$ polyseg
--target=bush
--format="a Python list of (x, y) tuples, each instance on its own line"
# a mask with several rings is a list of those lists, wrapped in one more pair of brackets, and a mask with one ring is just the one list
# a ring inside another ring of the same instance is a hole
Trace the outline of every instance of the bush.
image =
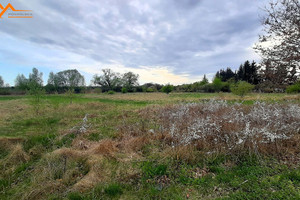
[(115, 92), (111, 90), (106, 93), (111, 95), (116, 93)]
[(167, 94), (168, 94), (174, 90), (174, 87), (172, 85), (168, 84), (166, 85), (163, 87), (162, 87), (161, 91)]
[(84, 199), (82, 195), (79, 193), (77, 192), (73, 192), (68, 194), (68, 199), (71, 200), (83, 200)]
[(239, 81), (238, 83), (231, 85), (230, 90), (231, 90), (233, 94), (238, 95), (241, 97), (242, 97), (253, 90), (255, 86), (247, 82), (243, 81)]
[(147, 87), (146, 92), (150, 93), (154, 92), (154, 89), (152, 88), (148, 88)]
[(300, 81), (296, 83), (287, 87), (286, 92), (289, 93), (300, 93)]
[(127, 93), (129, 91), (127, 89), (123, 87), (121, 91), (123, 93)]
[(215, 92), (213, 84), (209, 83), (207, 84), (206, 84), (202, 86), (203, 90), (203, 92), (207, 92), (211, 93)]

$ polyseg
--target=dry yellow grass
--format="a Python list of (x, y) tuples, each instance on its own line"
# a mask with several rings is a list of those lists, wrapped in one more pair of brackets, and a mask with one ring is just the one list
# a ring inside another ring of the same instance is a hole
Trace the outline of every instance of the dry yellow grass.
[(10, 153), (2, 162), (4, 169), (1, 170), (5, 171), (7, 170), (10, 171), (14, 171), (16, 166), (19, 164), (28, 162), (30, 160), (30, 156), (23, 150), (23, 146), (20, 144), (16, 144), (16, 145), (9, 147), (11, 148), (11, 152)]
[(161, 93), (128, 93), (124, 94), (120, 93), (117, 93), (112, 95), (102, 94), (96, 94), (98, 95), (93, 94), (89, 94), (85, 95), (85, 97), (90, 98), (98, 98), (105, 99), (120, 100), (124, 100), (143, 101), (156, 101), (167, 100), (168, 96), (167, 94)]
[(85, 97), (88, 98), (103, 99), (118, 100), (139, 101), (143, 101), (155, 103), (174, 103), (184, 101), (194, 101), (205, 100), (209, 99), (214, 98), (218, 100), (251, 100), (249, 101), (256, 100), (262, 101), (269, 100), (275, 100), (273, 101), (282, 100), (300, 100), (300, 94), (279, 94), (251, 93), (242, 98), (242, 99), (238, 96), (231, 93), (176, 93), (172, 93), (168, 95), (163, 93), (155, 92), (157, 93), (125, 93), (127, 94), (117, 93), (112, 95), (102, 94), (86, 94)]
[(17, 117), (15, 116), (23, 115), (28, 112), (28, 107), (29, 107), (26, 103), (25, 105), (23, 100), (11, 100), (9, 101), (0, 101), (0, 127), (5, 126), (10, 121), (12, 117)]

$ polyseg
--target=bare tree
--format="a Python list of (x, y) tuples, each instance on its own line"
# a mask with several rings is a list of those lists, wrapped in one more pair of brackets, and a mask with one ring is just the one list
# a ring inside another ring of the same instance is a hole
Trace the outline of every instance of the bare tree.
[(270, 2), (268, 6), (265, 9), (266, 15), (263, 19), (262, 23), (264, 26), (264, 30), (265, 34), (260, 36), (259, 41), (254, 48), (262, 55), (262, 70), (264, 75), (263, 77), (264, 81), (268, 81), (272, 82), (276, 85), (285, 85), (293, 83), (297, 80), (297, 72), (300, 68), (300, 0), (277, 0), (274, 2)]

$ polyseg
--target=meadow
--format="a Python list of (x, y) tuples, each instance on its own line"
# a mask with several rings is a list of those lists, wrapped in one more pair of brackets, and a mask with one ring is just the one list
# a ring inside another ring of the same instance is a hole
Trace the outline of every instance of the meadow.
[(68, 199), (72, 200), (91, 199), (300, 199), (300, 150), (299, 146), (300, 126), (300, 96), (288, 94), (249, 94), (242, 98), (229, 93), (172, 93), (168, 95), (161, 93), (123, 93), (107, 94), (79, 94), (71, 97), (67, 95), (46, 95), (37, 100), (30, 96), (0, 96), (0, 199)]

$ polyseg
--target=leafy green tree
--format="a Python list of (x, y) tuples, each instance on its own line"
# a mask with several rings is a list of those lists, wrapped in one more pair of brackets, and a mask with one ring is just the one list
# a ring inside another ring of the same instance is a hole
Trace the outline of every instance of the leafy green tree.
[(49, 78), (48, 79), (47, 84), (52, 85), (57, 85), (58, 83), (56, 79), (56, 77), (54, 73), (55, 72), (50, 72), (49, 74)]
[(29, 80), (27, 85), (28, 89), (28, 94), (30, 95), (29, 99), (31, 106), (32, 104), (33, 109), (38, 116), (40, 113), (41, 108), (43, 104), (42, 102), (42, 98), (45, 94), (45, 91), (42, 84), (43, 83), (42, 78), (42, 73), (39, 73), (37, 69), (35, 67), (33, 70), (33, 73), (29, 75)]
[(168, 84), (164, 86), (163, 86), (161, 90), (163, 92), (167, 94), (168, 94), (174, 90), (174, 86), (173, 86), (169, 84)]
[(230, 89), (232, 93), (241, 97), (244, 97), (247, 93), (251, 92), (254, 88), (254, 85), (251, 84), (245, 81), (240, 81), (236, 83), (231, 85)]
[(71, 91), (75, 92), (75, 88), (76, 89), (85, 85), (85, 80), (83, 76), (75, 69), (71, 69), (73, 70), (67, 70), (61, 71), (55, 74), (52, 72), (50, 72), (46, 88), (48, 92), (52, 92), (65, 91), (69, 92)]
[(85, 84), (85, 80), (83, 76), (75, 69), (71, 69), (73, 70), (66, 70), (59, 72), (56, 74), (55, 74), (53, 79), (52, 77), (54, 76), (52, 75), (51, 76), (52, 79), (49, 81), (53, 82), (59, 86), (60, 87), (68, 87), (72, 88), (84, 86)]
[(212, 84), (215, 91), (216, 92), (220, 92), (222, 88), (222, 82), (220, 78), (215, 77)]
[(204, 75), (202, 81), (201, 80), (200, 85), (204, 85), (209, 83), (208, 78), (207, 80), (206, 75)]
[(37, 68), (33, 68), (32, 71), (33, 72), (29, 74), (29, 79), (28, 79), (30, 84), (32, 85), (36, 85), (41, 86), (43, 85), (43, 78), (42, 80), (43, 73), (38, 71), (38, 69)]
[(16, 87), (22, 90), (26, 90), (28, 89), (28, 85), (29, 81), (23, 74), (18, 74), (15, 80), (15, 87)]
[(138, 86), (138, 81), (139, 75), (137, 74), (132, 73), (134, 72), (128, 72), (124, 74), (123, 73), (122, 79), (123, 87), (124, 87), (128, 90), (126, 91), (132, 92), (134, 86)]

